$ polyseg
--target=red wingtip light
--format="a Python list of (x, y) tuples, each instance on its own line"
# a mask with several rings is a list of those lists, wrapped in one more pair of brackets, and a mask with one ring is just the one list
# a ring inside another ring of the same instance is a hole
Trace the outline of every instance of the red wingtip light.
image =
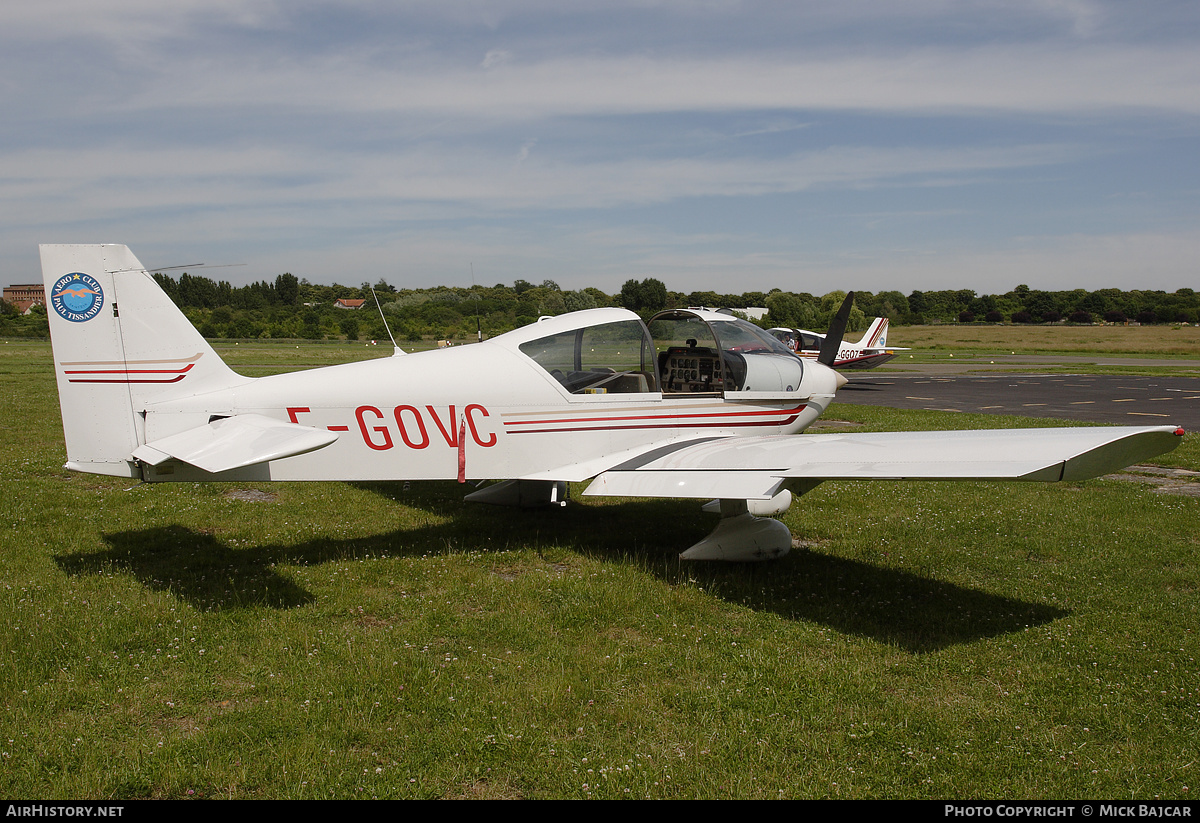
[(1186, 433), (1182, 427), (1178, 427), (1173, 433), (1177, 436), (1182, 436)]

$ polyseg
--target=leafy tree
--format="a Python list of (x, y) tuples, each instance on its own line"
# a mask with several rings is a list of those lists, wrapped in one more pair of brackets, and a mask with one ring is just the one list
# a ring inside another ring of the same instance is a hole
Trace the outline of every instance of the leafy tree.
[(288, 306), (295, 306), (299, 301), (299, 281), (295, 276), (289, 273), (285, 273), (278, 276), (275, 281), (275, 290), (278, 302), (283, 305)]
[(690, 293), (687, 297), (688, 305), (693, 306), (702, 307), (719, 308), (725, 305), (721, 297), (714, 292), (710, 291), (699, 291)]
[(769, 295), (765, 301), (768, 312), (766, 319), (770, 325), (794, 328), (811, 328), (816, 325), (817, 315), (815, 303), (798, 295), (787, 292), (778, 291)]
[[(489, 337), (533, 321), (537, 316), (611, 305), (625, 305), (645, 315), (664, 307), (703, 305), (735, 308), (764, 304), (769, 312), (758, 323), (823, 330), (845, 294), (837, 290), (820, 298), (773, 288), (769, 293), (723, 294), (711, 291), (670, 292), (660, 280), (628, 280), (615, 297), (593, 287), (564, 292), (550, 279), (537, 286), (520, 279), (512, 286), (460, 288), (444, 286), (422, 289), (394, 290), (380, 278), (375, 289), (387, 298), (383, 306), (393, 328), (414, 335), (474, 334), (477, 319)], [(913, 291), (907, 298), (901, 291), (857, 292), (848, 329), (861, 329), (867, 316), (884, 316), (895, 322), (953, 321), (966, 313), (991, 322), (1055, 322), (1066, 316), (1074, 323), (1102, 317), (1109, 322), (1125, 322), (1130, 316), (1144, 322), (1200, 322), (1200, 297), (1194, 289), (1179, 289), (1174, 292), (1119, 289), (1040, 291), (1023, 284), (1008, 293), (976, 295), (973, 290)], [(339, 297), (369, 297), (370, 286), (316, 285), (289, 274), (235, 288), (227, 282), (184, 273), (177, 279), (159, 272), (153, 278), (196, 326), (208, 335), (234, 337), (320, 337), (385, 336), (379, 316), (358, 315), (356, 331), (344, 313), (332, 309), (332, 301)], [(0, 305), (0, 333), (15, 336), (47, 336), (45, 312), (15, 318), (12, 307)]]
[(656, 279), (650, 278), (639, 282), (635, 280), (628, 280), (623, 286), (620, 293), (620, 302), (624, 307), (637, 312), (652, 312), (660, 310), (666, 306), (667, 300), (667, 290), (665, 284)]
[(593, 295), (586, 290), (581, 291), (569, 291), (562, 294), (564, 305), (567, 311), (575, 311), (596, 308), (597, 304)]
[(914, 314), (923, 314), (927, 312), (929, 307), (923, 292), (914, 290), (909, 296), (907, 300), (909, 307), (909, 311)]

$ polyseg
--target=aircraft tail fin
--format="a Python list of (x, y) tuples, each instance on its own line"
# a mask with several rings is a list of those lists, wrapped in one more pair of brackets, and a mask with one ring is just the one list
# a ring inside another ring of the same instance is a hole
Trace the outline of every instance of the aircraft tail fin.
[(887, 346), (886, 339), (888, 331), (889, 322), (887, 318), (875, 318), (857, 345), (861, 348), (883, 348)]
[(148, 400), (184, 393), (199, 393), (251, 380), (232, 372), (125, 245), (42, 245), (40, 249), (55, 368), (68, 455), (68, 468), (95, 473), (135, 477), (141, 475), (131, 453), (145, 440), (142, 413)]

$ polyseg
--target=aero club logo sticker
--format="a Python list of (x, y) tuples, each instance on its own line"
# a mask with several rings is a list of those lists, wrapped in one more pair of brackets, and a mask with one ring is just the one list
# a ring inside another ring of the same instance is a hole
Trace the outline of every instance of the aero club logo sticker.
[(91, 319), (99, 313), (103, 305), (104, 299), (101, 287), (96, 279), (86, 274), (77, 272), (66, 275), (58, 280), (53, 287), (50, 296), (50, 302), (61, 317), (72, 322), (83, 322)]

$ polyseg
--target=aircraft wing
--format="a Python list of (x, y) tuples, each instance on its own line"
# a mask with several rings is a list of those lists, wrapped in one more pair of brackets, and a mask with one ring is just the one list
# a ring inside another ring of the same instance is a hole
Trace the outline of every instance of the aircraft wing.
[(142, 445), (132, 453), (135, 458), (151, 465), (156, 465), (173, 458), (213, 473), (244, 467), (313, 451), (333, 443), (339, 435), (329, 431), (281, 421), (255, 414), (241, 414), (217, 419), (205, 425)]
[(811, 434), (720, 439), (696, 444), (621, 464), (599, 475), (584, 494), (610, 496), (769, 499), (790, 480), (1019, 480), (1041, 481), (1080, 480), (1098, 476), (1169, 451), (1181, 441), (1182, 430), (1172, 426), (1154, 427), (1096, 427), (925, 432)]

